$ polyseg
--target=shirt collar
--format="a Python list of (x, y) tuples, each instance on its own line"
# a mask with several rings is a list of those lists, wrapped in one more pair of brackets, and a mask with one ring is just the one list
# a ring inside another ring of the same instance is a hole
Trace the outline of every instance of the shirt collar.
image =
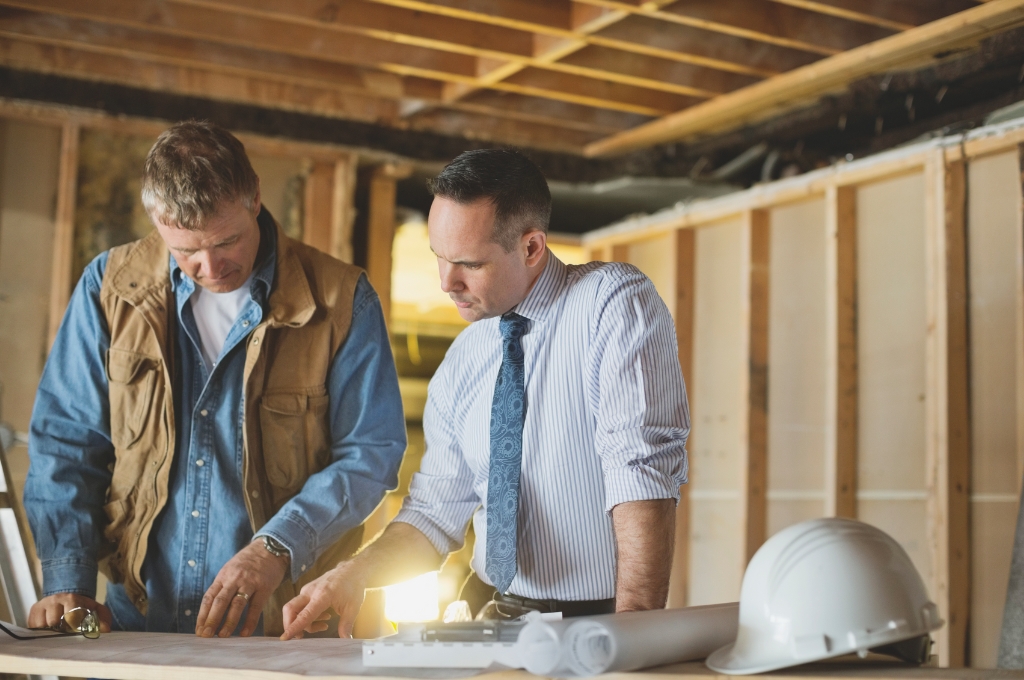
[[(257, 253), (250, 291), (252, 298), (265, 308), (273, 283), (276, 269), (277, 251), (277, 231), (272, 216), (266, 208), (261, 208), (257, 221), (260, 231), (260, 246)], [(196, 284), (181, 270), (173, 256), (169, 254), (170, 278), (172, 288), (182, 301), (190, 297), (195, 290)]]
[(520, 315), (534, 321), (543, 321), (550, 311), (564, 286), (567, 275), (567, 266), (548, 250), (548, 260), (543, 271), (524, 300), (511, 310)]

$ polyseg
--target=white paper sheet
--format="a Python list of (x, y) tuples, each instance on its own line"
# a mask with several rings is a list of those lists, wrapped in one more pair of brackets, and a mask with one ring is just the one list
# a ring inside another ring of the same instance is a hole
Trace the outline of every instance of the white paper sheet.
[(50, 673), (63, 676), (88, 677), (128, 677), (137, 680), (195, 677), (214, 680), (284, 677), (386, 676), (429, 679), (469, 677), (481, 671), (455, 671), (448, 669), (378, 669), (365, 667), (362, 662), (362, 641), (349, 639), (307, 639), (284, 642), (266, 637), (206, 639), (187, 634), (114, 632), (102, 635), (99, 639), (89, 640), (77, 635), (19, 641), (0, 632), (0, 667), (5, 672), (28, 673)]

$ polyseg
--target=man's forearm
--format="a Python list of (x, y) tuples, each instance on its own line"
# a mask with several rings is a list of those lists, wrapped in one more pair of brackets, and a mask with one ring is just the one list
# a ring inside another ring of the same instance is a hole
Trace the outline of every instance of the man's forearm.
[(350, 561), (351, 567), (358, 569), (364, 579), (364, 588), (378, 588), (407, 580), (426, 572), (437, 570), (441, 564), (441, 556), (423, 533), (413, 525), (403, 522), (391, 522), (383, 532)]
[(672, 498), (621, 503), (613, 508), (612, 515), (617, 544), (617, 566), (616, 611), (626, 611), (664, 608), (666, 602), (672, 563), (675, 525), (675, 504)]

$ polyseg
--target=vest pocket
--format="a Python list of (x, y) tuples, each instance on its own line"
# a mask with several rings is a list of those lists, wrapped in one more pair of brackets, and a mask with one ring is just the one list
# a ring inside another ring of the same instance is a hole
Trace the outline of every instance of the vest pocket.
[(107, 354), (107, 371), (109, 394), (111, 439), (116, 448), (125, 449), (137, 442), (146, 425), (154, 397), (160, 362), (145, 355), (130, 351), (111, 348)]
[(297, 492), (309, 476), (323, 468), (329, 451), (326, 420), (329, 398), (327, 394), (279, 393), (265, 395), (261, 402), (260, 422), (262, 437), (262, 446), (268, 481), (286, 494)]

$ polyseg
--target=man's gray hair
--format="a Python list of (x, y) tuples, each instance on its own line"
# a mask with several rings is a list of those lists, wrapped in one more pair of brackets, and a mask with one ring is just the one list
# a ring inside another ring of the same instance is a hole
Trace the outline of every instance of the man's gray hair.
[(205, 222), (216, 214), (225, 202), (239, 201), (250, 211), (254, 206), (260, 183), (241, 142), (228, 131), (210, 122), (193, 120), (176, 124), (161, 134), (149, 152), (145, 162), (141, 193), (143, 205), (151, 218), (165, 224), (191, 230), (202, 229)]

